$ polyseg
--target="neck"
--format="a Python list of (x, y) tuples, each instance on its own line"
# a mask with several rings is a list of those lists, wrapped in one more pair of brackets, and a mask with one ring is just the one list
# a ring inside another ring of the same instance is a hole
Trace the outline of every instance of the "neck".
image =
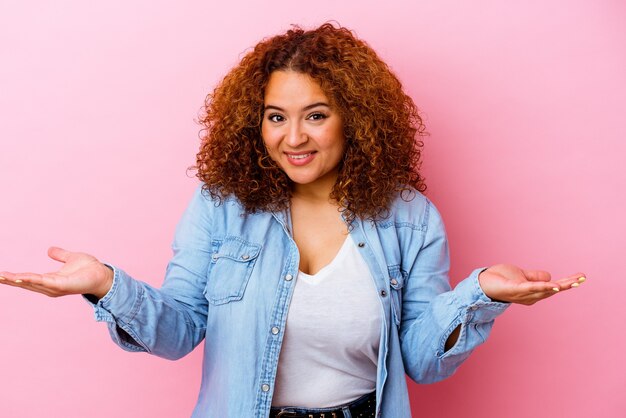
[(292, 196), (293, 199), (307, 201), (313, 203), (331, 203), (330, 195), (338, 176), (328, 176), (327, 178), (321, 179), (309, 184), (294, 184)]

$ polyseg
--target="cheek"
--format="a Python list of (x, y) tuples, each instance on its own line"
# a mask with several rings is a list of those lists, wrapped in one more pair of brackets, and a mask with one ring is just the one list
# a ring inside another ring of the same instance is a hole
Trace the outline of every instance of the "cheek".
[(345, 149), (345, 139), (343, 135), (343, 131), (335, 129), (328, 129), (325, 133), (324, 138), (326, 138), (326, 148), (335, 154), (341, 154), (342, 156)]
[(272, 145), (274, 141), (272, 141), (272, 138), (271, 131), (262, 127), (261, 132), (261, 136), (263, 143), (268, 151), (271, 152)]
[(278, 141), (270, 135), (262, 133), (262, 140), (266, 150), (267, 154), (271, 160), (280, 165), (279, 158), (280, 160), (280, 153), (278, 149)]

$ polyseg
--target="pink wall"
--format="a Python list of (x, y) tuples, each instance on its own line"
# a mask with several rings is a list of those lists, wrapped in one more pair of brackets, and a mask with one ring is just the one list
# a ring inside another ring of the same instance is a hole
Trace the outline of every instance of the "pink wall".
[[(512, 307), (496, 324), (491, 338), (450, 380), (430, 386), (410, 385), (415, 417), (622, 417), (626, 413), (625, 320), (624, 250), (626, 246), (626, 199), (624, 102), (626, 98), (626, 9), (621, 1), (550, 0), (521, 2), (473, 1), (385, 1), (247, 2), (232, 0), (215, 7), (214, 2), (116, 1), (3, 1), (0, 5), (0, 217), (2, 224), (0, 269), (50, 271), (56, 266), (45, 257), (47, 247), (53, 244), (90, 252), (151, 283), (159, 285), (168, 256), (172, 231), (196, 183), (184, 173), (194, 161), (198, 127), (193, 121), (208, 90), (260, 37), (280, 32), (294, 22), (309, 26), (333, 19), (355, 30), (390, 63), (425, 114), (431, 136), (427, 140), (425, 169), (431, 197), (443, 212), (450, 235), (455, 283), (474, 267), (503, 261), (549, 270), (558, 276), (581, 270), (589, 274), (587, 284), (532, 307)], [(109, 339), (104, 325), (94, 323), (90, 309), (78, 296), (57, 300), (0, 287), (0, 417), (189, 417), (199, 388), (201, 349), (177, 363), (120, 351)]]

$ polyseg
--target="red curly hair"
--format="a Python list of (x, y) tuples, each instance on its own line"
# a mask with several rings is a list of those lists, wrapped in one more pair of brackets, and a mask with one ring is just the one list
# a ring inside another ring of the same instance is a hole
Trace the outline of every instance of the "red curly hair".
[(288, 208), (291, 195), (291, 180), (269, 157), (261, 136), (261, 126), (264, 109), (264, 92), (272, 71), (289, 70), (307, 74), (317, 81), (342, 118), (346, 143), (344, 155), (339, 165), (338, 176), (330, 197), (340, 205), (340, 209), (350, 223), (356, 217), (374, 221), (386, 217), (391, 203), (399, 192), (406, 199), (416, 190), (422, 192), (427, 188), (419, 172), (424, 126), (414, 102), (402, 89), (401, 83), (389, 68), (365, 42), (356, 38), (350, 30), (327, 23), (308, 32), (296, 26), (285, 33), (262, 41), (233, 68), (207, 97), (202, 118), (202, 144), (197, 154), (196, 175), (204, 184), (202, 188), (219, 201), (234, 194), (248, 214), (258, 211), (279, 211)]

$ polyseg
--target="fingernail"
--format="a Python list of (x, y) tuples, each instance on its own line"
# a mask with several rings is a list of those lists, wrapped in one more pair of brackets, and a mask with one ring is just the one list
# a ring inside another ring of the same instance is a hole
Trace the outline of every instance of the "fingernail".
[(579, 285), (579, 283), (575, 283), (577, 282), (573, 283), (572, 282), (571, 287), (578, 287)]
[(2, 276), (0, 276), (0, 280), (6, 280), (6, 278)]
[(557, 287), (555, 287), (551, 289), (556, 292), (560, 291), (561, 290)]
[(22, 283), (22, 280), (18, 279), (14, 281), (16, 282), (14, 283), (19, 283), (17, 284)]
[(579, 283), (580, 282), (584, 282), (586, 279), (586, 277), (582, 276), (578, 278)]

